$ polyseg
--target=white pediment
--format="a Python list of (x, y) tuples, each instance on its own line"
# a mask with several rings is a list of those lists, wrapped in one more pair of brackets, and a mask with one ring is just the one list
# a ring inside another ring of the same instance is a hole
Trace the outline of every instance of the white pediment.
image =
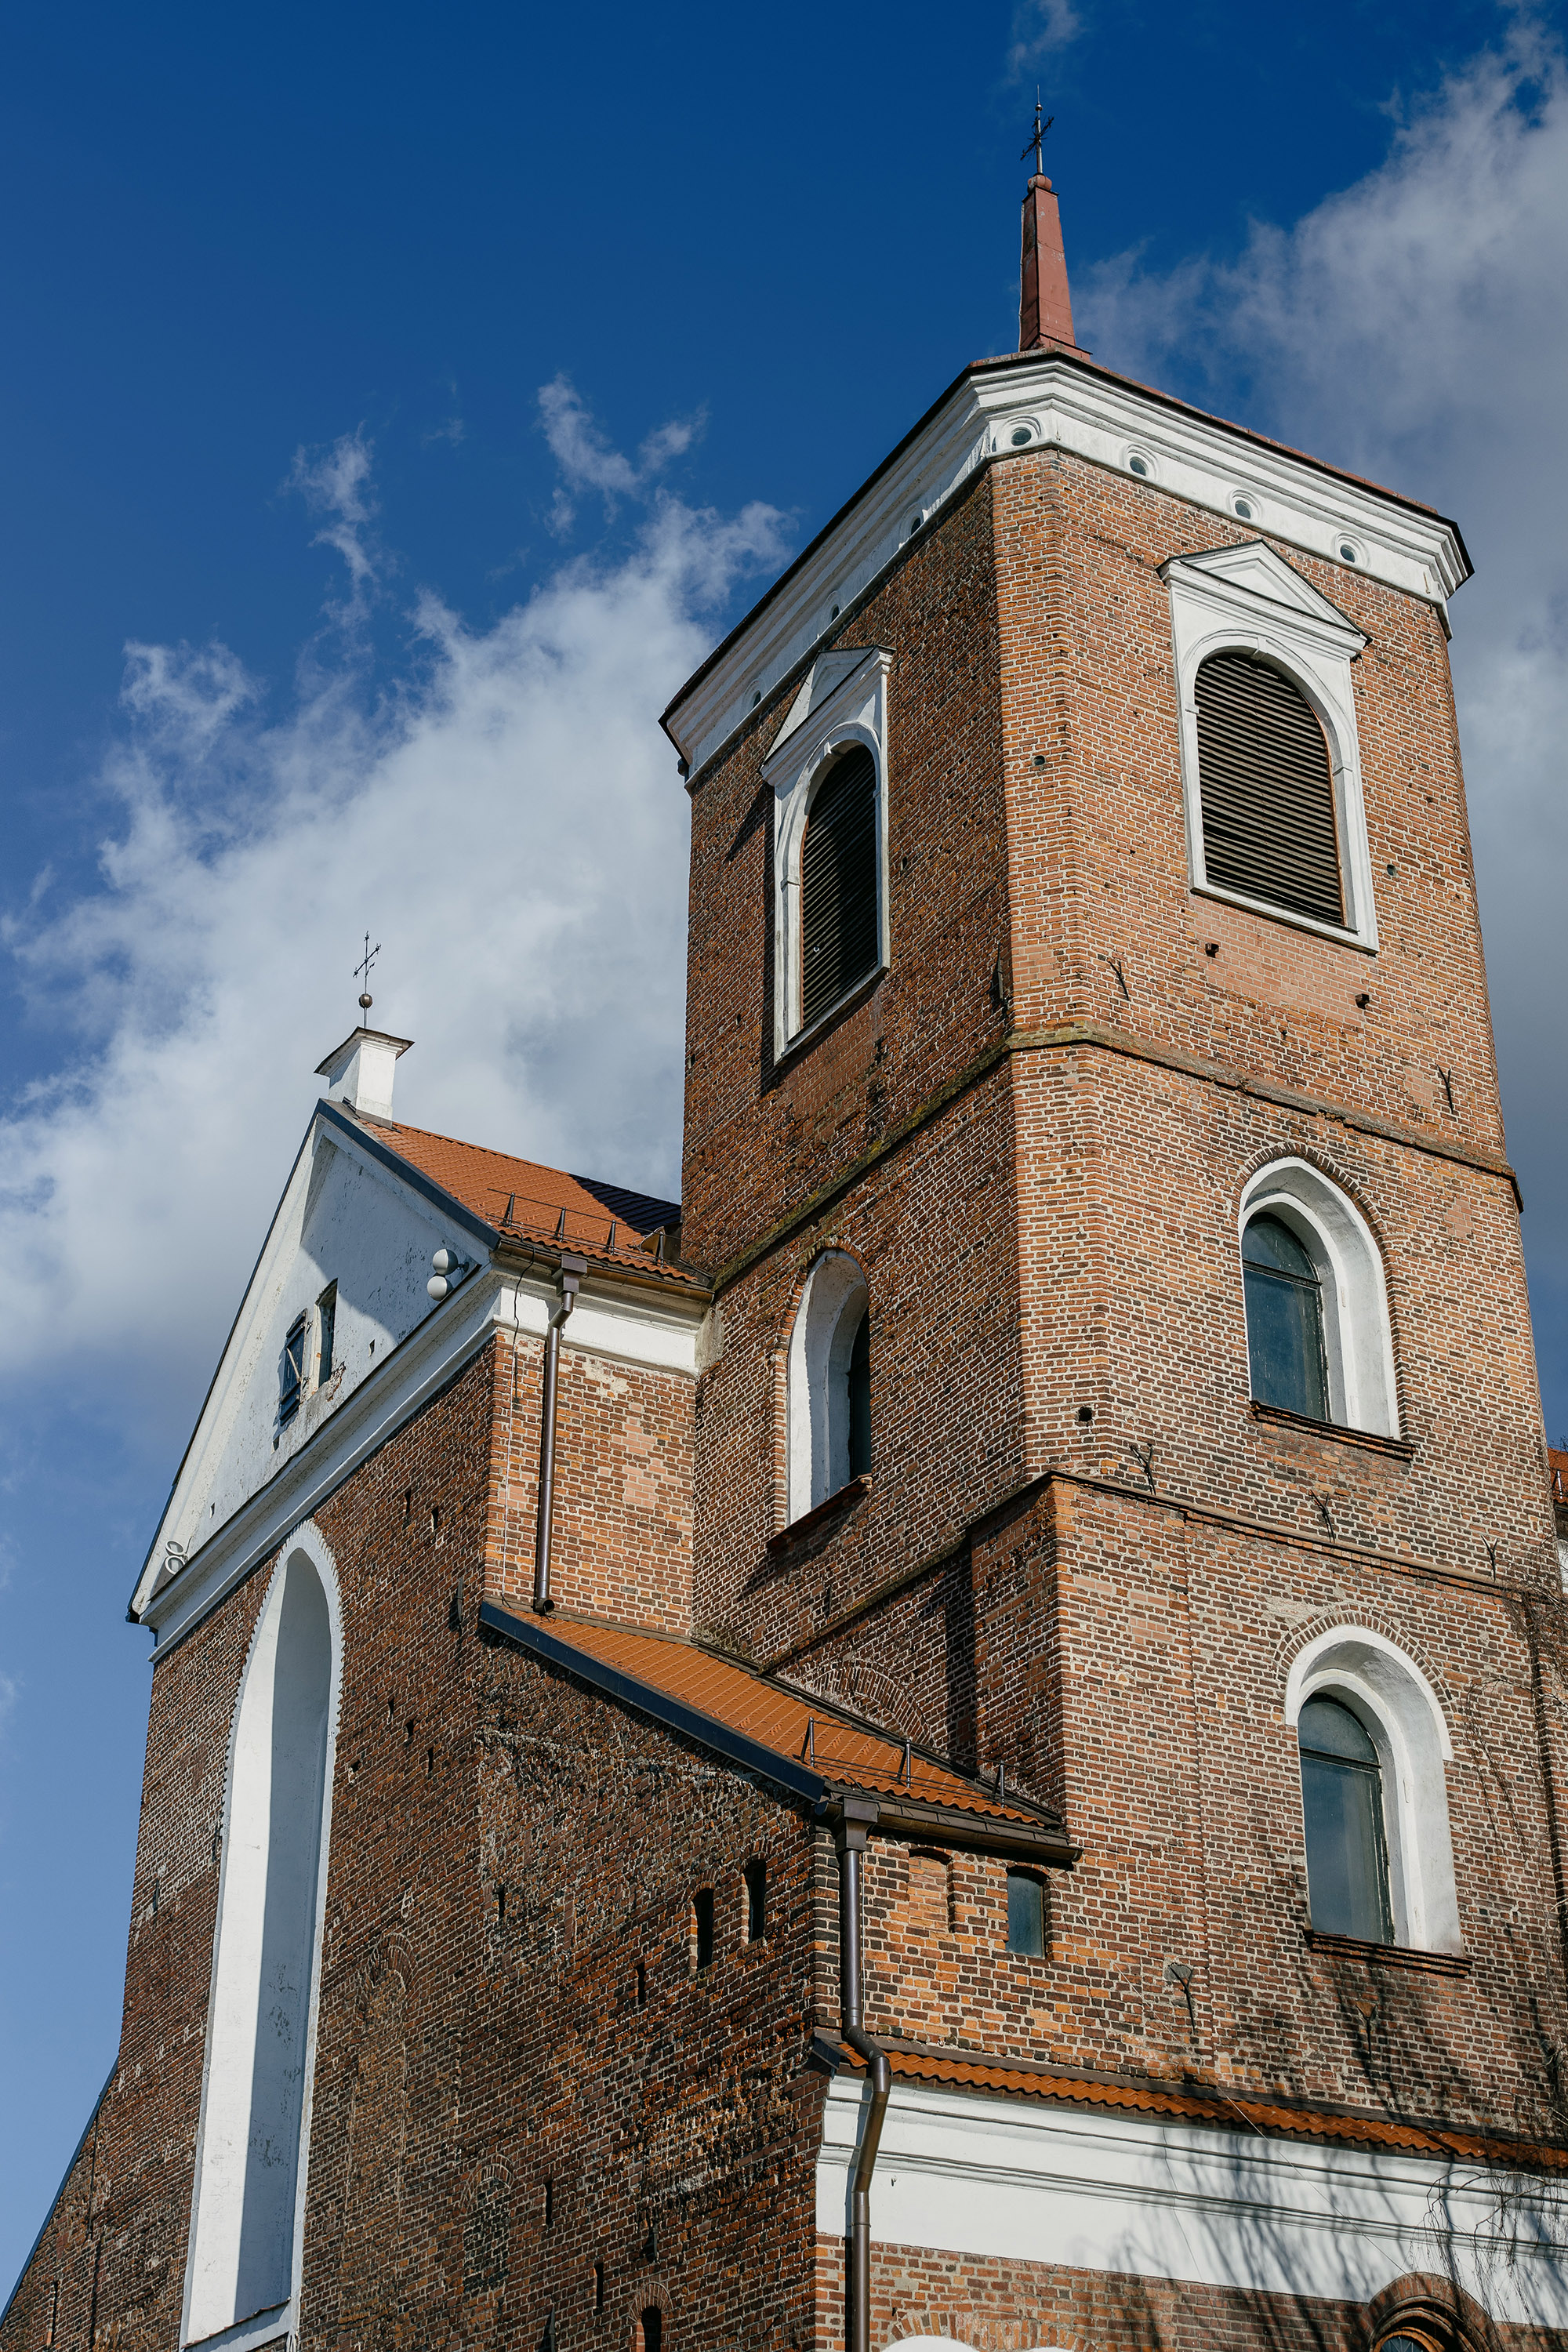
[[(312, 1439), (434, 1312), (426, 1288), (435, 1251), (453, 1244), (472, 1263), (488, 1257), (479, 1230), (426, 1196), (334, 1108), (319, 1108), (300, 1150), (229, 1335), (137, 1588), (133, 1607), (139, 1612), (208, 1546), (263, 1488), (285, 1475)], [(284, 1420), (279, 1412), (286, 1342), (300, 1317), (305, 1319), (303, 1377), (298, 1407)], [(332, 1289), (331, 1361), (323, 1361), (321, 1299)]]
[(769, 763), (781, 746), (835, 695), (837, 689), (871, 658), (877, 649), (861, 646), (826, 652), (811, 665), (795, 695), (783, 726), (768, 755)]
[(1168, 559), (1159, 569), (1168, 585), (1177, 577), (1190, 586), (1207, 585), (1211, 590), (1285, 610), (1316, 623), (1326, 629), (1355, 638), (1357, 650), (1366, 642), (1363, 632), (1264, 541), (1250, 541)]

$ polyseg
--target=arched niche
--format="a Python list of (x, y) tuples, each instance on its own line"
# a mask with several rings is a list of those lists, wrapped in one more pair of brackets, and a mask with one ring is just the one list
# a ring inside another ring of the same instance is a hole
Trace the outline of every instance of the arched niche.
[(811, 1268), (795, 1312), (788, 1357), (788, 1490), (790, 1519), (799, 1518), (847, 1485), (851, 1477), (849, 1377), (851, 1354), (862, 1321), (869, 1309), (866, 1276), (858, 1262), (844, 1251), (829, 1250)]
[(183, 2334), (187, 2345), (258, 2324), (258, 2339), (280, 2332), (296, 2292), (315, 2011), (315, 1988), (326, 1863), (340, 1646), (336, 1580), (326, 1548), (310, 1528), (291, 1538), (268, 1591), (248, 1655), (233, 1727), (224, 1820), (223, 1859)]

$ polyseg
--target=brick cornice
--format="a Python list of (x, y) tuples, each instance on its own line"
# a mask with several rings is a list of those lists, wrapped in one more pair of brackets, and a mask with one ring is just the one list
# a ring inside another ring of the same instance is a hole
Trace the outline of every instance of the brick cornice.
[(1521, 1210), (1523, 1204), (1516, 1173), (1506, 1160), (1481, 1148), (1459, 1144), (1324, 1097), (1306, 1094), (1150, 1039), (1102, 1024), (1070, 1022), (1046, 1029), (1011, 1032), (1005, 1042), (1009, 1054), (1047, 1051), (1087, 1045), (1172, 1070), (1306, 1116), (1327, 1118), (1353, 1131), (1375, 1136), (1500, 1179), (1508, 1183)]
[(1089, 1047), (1163, 1067), (1307, 1117), (1328, 1119), (1356, 1132), (1376, 1137), (1506, 1181), (1521, 1212), (1522, 1201), (1517, 1175), (1506, 1159), (1479, 1148), (1453, 1142), (1323, 1097), (1311, 1096), (1129, 1032), (1093, 1023), (1066, 1023), (1048, 1028), (1010, 1032), (928, 1096), (879, 1140), (812, 1192), (755, 1241), (738, 1252), (709, 1277), (711, 1294), (716, 1299), (776, 1248), (783, 1246), (948, 1107), (1013, 1055)]

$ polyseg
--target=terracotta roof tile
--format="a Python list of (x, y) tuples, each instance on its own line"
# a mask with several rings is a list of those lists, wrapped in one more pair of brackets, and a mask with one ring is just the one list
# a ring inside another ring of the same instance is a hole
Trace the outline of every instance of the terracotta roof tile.
[[(360, 1118), (364, 1129), (503, 1236), (546, 1242), (606, 1263), (620, 1263), (646, 1274), (656, 1270), (653, 1255), (644, 1245), (653, 1234), (679, 1227), (679, 1203), (611, 1183), (575, 1175), (387, 1119)], [(675, 1282), (691, 1284), (696, 1278), (689, 1271), (667, 1263), (656, 1268)]]
[(1568, 1451), (1549, 1447), (1547, 1451), (1548, 1462), (1549, 1486), (1554, 1505), (1568, 1502)]
[[(943, 2083), (1000, 2094), (1187, 2118), (1235, 2128), (1238, 2123), (1260, 2134), (1334, 2140), (1400, 2148), (1434, 2156), (1460, 2155), (1470, 2160), (1497, 2159), (1554, 2170), (1568, 2170), (1568, 2148), (1497, 2140), (1473, 2133), (1280, 2106), (1265, 2100), (1197, 2089), (1166, 2089), (1148, 2084), (1088, 2083), (1025, 2067), (889, 2048), (887, 2053), (895, 2078)], [(846, 2062), (858, 2071), (861, 2063), (847, 2052)]]
[(995, 1794), (953, 1769), (911, 1749), (907, 1764), (903, 1739), (857, 1722), (839, 1707), (762, 1675), (740, 1663), (677, 1638), (588, 1620), (551, 1615), (547, 1628), (552, 1638), (650, 1686), (786, 1759), (811, 1766), (828, 1783), (953, 1809), (984, 1819), (1034, 1828), (1048, 1818), (1030, 1805), (999, 1801)]

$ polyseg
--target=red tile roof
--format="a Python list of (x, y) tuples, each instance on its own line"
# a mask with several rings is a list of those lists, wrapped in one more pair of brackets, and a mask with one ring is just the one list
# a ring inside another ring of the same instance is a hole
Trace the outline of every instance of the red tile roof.
[(1549, 1486), (1553, 1505), (1568, 1503), (1568, 1451), (1552, 1448), (1547, 1448), (1548, 1457)]
[(502, 1236), (545, 1242), (606, 1263), (619, 1263), (645, 1274), (657, 1270), (676, 1283), (690, 1286), (698, 1279), (686, 1270), (659, 1261), (647, 1245), (652, 1235), (679, 1228), (679, 1204), (622, 1186), (582, 1177), (392, 1120), (360, 1117), (356, 1123)]
[[(885, 2045), (892, 2074), (902, 2079), (946, 2084), (997, 2094), (1179, 2117), (1236, 2128), (1239, 2125), (1262, 2136), (1289, 2136), (1400, 2148), (1436, 2157), (1460, 2155), (1470, 2160), (1490, 2159), (1554, 2170), (1568, 2170), (1568, 2148), (1498, 2140), (1469, 2132), (1282, 2106), (1253, 2095), (1237, 2095), (1204, 2086), (1165, 2088), (1152, 2084), (1086, 2082), (999, 2059), (996, 2063)], [(845, 2051), (846, 2065), (858, 2072), (862, 2062)]]
[(487, 1605), (481, 1620), (521, 1646), (569, 1665), (574, 1655), (658, 1695), (683, 1711), (697, 1738), (710, 1727), (721, 1751), (727, 1734), (766, 1752), (784, 1767), (786, 1781), (804, 1782), (826, 1795), (861, 1790), (881, 1801), (884, 1819), (903, 1812), (927, 1819), (937, 1842), (952, 1832), (997, 1838), (1004, 1852), (1011, 1840), (1040, 1843), (1044, 1859), (1067, 1861), (1072, 1852), (1058, 1817), (1025, 1801), (1015, 1801), (938, 1759), (906, 1748), (902, 1738), (857, 1719), (847, 1709), (773, 1680), (737, 1661), (680, 1638), (580, 1617), (512, 1618)]

